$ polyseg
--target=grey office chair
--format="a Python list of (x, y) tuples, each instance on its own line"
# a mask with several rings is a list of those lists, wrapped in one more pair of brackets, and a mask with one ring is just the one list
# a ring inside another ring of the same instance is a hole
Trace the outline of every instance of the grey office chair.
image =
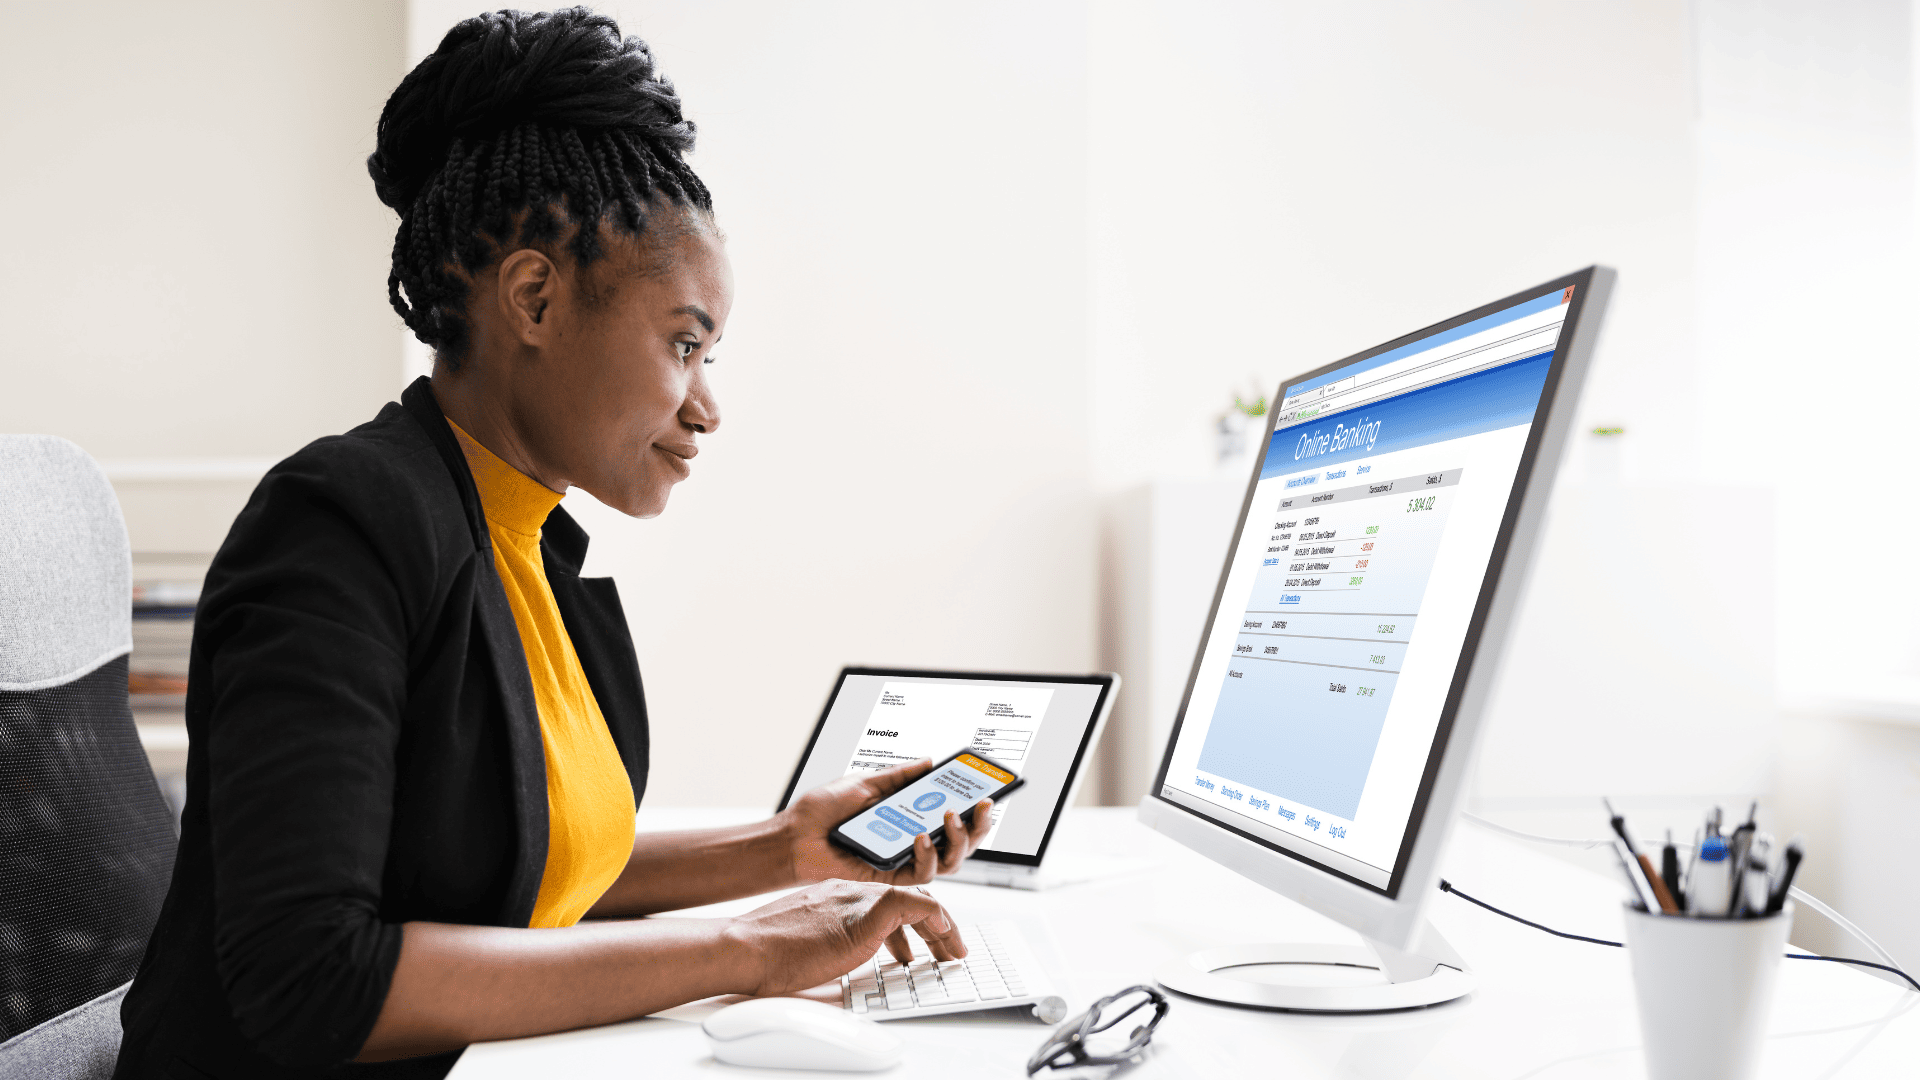
[(121, 1037), (118, 1007), (145, 948), (167, 888), (175, 847), (173, 824), (137, 735), (128, 702), (128, 657), (131, 645), (129, 544), (118, 503), (101, 469), (76, 445), (55, 437), (0, 435), (0, 1077), (93, 1078), (111, 1075)]

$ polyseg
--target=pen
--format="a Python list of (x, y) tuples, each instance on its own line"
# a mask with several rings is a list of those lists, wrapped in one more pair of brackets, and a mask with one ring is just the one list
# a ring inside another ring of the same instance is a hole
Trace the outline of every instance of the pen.
[(1679, 908), (1648, 857), (1638, 852), (1626, 828), (1624, 817), (1613, 810), (1609, 800), (1603, 798), (1603, 804), (1610, 815), (1610, 824), (1624, 848), (1629, 867), (1628, 874), (1636, 878), (1636, 886), (1644, 879), (1646, 888), (1637, 890), (1645, 901), (1650, 894), (1652, 902), (1647, 905), (1649, 911), (1658, 911), (1665, 914), (1679, 914)]
[(1685, 897), (1682, 885), (1678, 853), (1669, 828), (1662, 852), (1661, 876), (1669, 894), (1683, 912)]
[(1731, 892), (1727, 865), (1728, 853), (1726, 840), (1711, 832), (1702, 842), (1689, 879), (1688, 907), (1690, 912), (1701, 917), (1716, 917), (1724, 914), (1728, 907)]
[(1727, 842), (1729, 884), (1728, 901), (1722, 914), (1730, 918), (1738, 917), (1744, 896), (1746, 872), (1755, 830), (1755, 824), (1750, 813), (1749, 820), (1735, 829)]
[(1699, 853), (1702, 847), (1704, 834), (1702, 830), (1697, 829), (1687, 849), (1688, 857), (1687, 864), (1683, 872), (1682, 895), (1677, 899), (1683, 910), (1691, 914), (1696, 913), (1693, 904), (1694, 878), (1700, 863)]
[(1803, 848), (1800, 840), (1796, 837), (1788, 843), (1785, 850), (1778, 882), (1774, 886), (1766, 907), (1766, 913), (1770, 915), (1778, 912), (1782, 909), (1798, 867), (1803, 857)]
[(1636, 860), (1624, 842), (1617, 838), (1611, 843), (1618, 862), (1640, 907), (1649, 912), (1661, 912), (1666, 909), (1660, 902), (1647, 878), (1637, 865)]
[(1756, 836), (1754, 847), (1756, 853), (1750, 858), (1745, 903), (1748, 917), (1760, 917), (1764, 915), (1770, 901), (1772, 878), (1779, 859), (1779, 853), (1770, 834), (1761, 833)]

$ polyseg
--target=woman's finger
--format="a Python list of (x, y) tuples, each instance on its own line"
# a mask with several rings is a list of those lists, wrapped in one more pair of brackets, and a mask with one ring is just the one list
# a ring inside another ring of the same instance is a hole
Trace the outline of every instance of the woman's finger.
[[(929, 951), (935, 959), (943, 962), (962, 958), (965, 954), (965, 947), (959, 936), (957, 925), (944, 908), (934, 900), (938, 913), (911, 924), (913, 928), (926, 943)], [(925, 890), (916, 889), (925, 897)]]
[(969, 832), (956, 813), (949, 811), (945, 814), (944, 829), (947, 840), (946, 847), (940, 858), (939, 874), (951, 874), (957, 870), (973, 845), (969, 843)]
[(976, 806), (971, 831), (971, 846), (976, 847), (983, 843), (992, 826), (992, 814), (993, 804), (991, 800), (982, 799)]
[(884, 942), (887, 952), (903, 965), (910, 965), (913, 960), (912, 951), (905, 933), (905, 925), (897, 927), (886, 936)]
[(921, 833), (914, 839), (914, 858), (904, 872), (904, 876), (896, 872), (895, 885), (915, 884), (924, 884), (932, 880), (938, 870), (938, 856), (929, 833)]
[(923, 889), (915, 888), (908, 890), (897, 890), (903, 903), (909, 910), (905, 915), (916, 933), (926, 941), (929, 950), (936, 959), (943, 961), (964, 958), (967, 954), (967, 948), (960, 935), (958, 925), (942, 905)]
[(916, 761), (877, 773), (865, 779), (864, 783), (875, 799), (891, 795), (928, 772), (933, 764), (931, 759), (924, 758)]

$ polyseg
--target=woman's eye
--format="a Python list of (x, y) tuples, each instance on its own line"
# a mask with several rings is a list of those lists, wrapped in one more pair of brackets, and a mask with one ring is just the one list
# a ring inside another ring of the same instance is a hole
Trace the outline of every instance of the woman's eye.
[(674, 343), (680, 360), (686, 361), (697, 348), (697, 344), (692, 342), (679, 341)]

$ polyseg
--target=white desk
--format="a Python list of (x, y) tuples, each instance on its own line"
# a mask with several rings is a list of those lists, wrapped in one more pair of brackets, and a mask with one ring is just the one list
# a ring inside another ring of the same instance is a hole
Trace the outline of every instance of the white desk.
[[(1476, 970), (1480, 989), (1465, 1000), (1425, 1010), (1372, 1016), (1311, 1016), (1219, 1007), (1176, 995), (1148, 1058), (1127, 1077), (1492, 1078), (1642, 1077), (1644, 1072), (1625, 951), (1555, 939), (1441, 894), (1430, 907), (1435, 924)], [(1057, 846), (1155, 859), (1153, 871), (1034, 893), (950, 883), (932, 887), (959, 920), (1017, 919), (1050, 962), (1076, 1012), (1099, 995), (1150, 979), (1158, 962), (1201, 948), (1247, 940), (1353, 942), (1351, 933), (1210, 863), (1133, 822), (1133, 810), (1075, 810), (1059, 827)], [(1920, 1068), (1920, 996), (1834, 964), (1784, 960), (1762, 1078), (1914, 1076)], [(695, 1004), (662, 1015), (609, 1027), (471, 1047), (453, 1072), (455, 1080), (542, 1075), (587, 1080), (602, 1077), (849, 1076), (735, 1068), (714, 1062), (697, 1024), (712, 1008)], [(1463, 823), (1443, 864), (1450, 881), (1480, 898), (1566, 930), (1620, 939), (1620, 885)], [(889, 1077), (1018, 1077), (1048, 1029), (1002, 1012), (892, 1023), (910, 1044), (905, 1061)], [(745, 819), (730, 811), (644, 811), (642, 828), (716, 825)], [(757, 905), (747, 901), (700, 910), (704, 914), (731, 913)]]

